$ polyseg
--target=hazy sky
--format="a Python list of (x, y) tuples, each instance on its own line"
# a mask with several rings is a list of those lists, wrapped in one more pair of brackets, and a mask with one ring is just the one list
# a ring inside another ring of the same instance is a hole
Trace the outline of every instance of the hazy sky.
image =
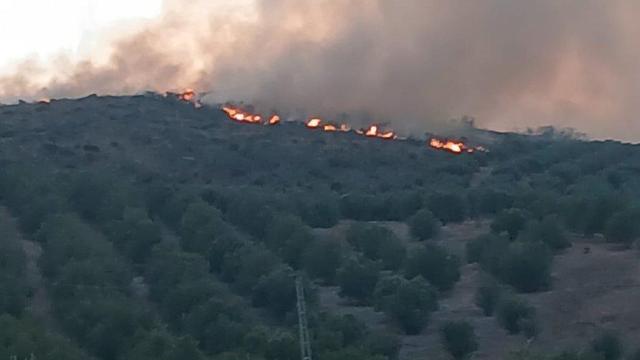
[(0, 69), (6, 69), (8, 65), (29, 58), (37, 57), (43, 59), (61, 53), (77, 57), (82, 50), (80, 45), (91, 46), (88, 42), (92, 36), (107, 28), (116, 26), (122, 22), (156, 17), (160, 14), (162, 7), (162, 0), (0, 0), (0, 43), (2, 47), (0, 54)]
[(15, 102), (18, 98), (75, 97), (91, 94), (130, 94), (146, 90), (165, 91), (191, 87), (210, 94), (209, 101), (247, 101), (266, 111), (315, 114), (327, 117), (345, 113), (366, 117), (366, 121), (387, 122), (400, 132), (420, 134), (443, 124), (446, 120), (464, 115), (475, 116), (480, 126), (503, 130), (517, 130), (546, 125), (574, 128), (594, 137), (640, 141), (640, 21), (640, 0), (627, 0), (229, 0), (0, 0), (0, 102)]

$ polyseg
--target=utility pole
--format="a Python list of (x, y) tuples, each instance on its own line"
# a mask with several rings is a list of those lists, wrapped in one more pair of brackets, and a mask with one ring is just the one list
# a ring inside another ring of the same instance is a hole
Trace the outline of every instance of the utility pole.
[(304, 294), (304, 289), (301, 275), (297, 275), (295, 280), (297, 300), (297, 307), (299, 330), (299, 338), (301, 354), (301, 360), (312, 360), (312, 355), (311, 351), (310, 338), (308, 331), (306, 312), (306, 308)]

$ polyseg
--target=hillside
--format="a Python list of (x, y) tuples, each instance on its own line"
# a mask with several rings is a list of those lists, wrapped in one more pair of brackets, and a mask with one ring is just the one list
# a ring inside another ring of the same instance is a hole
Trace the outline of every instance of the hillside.
[[(457, 350), (476, 359), (502, 359), (523, 351), (553, 358), (564, 351), (574, 351), (577, 359), (592, 359), (621, 344), (625, 356), (631, 356), (640, 342), (640, 266), (636, 240), (640, 237), (640, 147), (611, 141), (584, 141), (550, 129), (535, 135), (490, 132), (466, 126), (448, 135), (489, 151), (457, 154), (428, 147), (425, 138), (387, 140), (348, 132), (326, 132), (287, 120), (271, 126), (234, 122), (215, 106), (196, 107), (188, 101), (152, 94), (138, 96), (100, 97), (0, 106), (0, 271), (0, 358), (27, 358), (33, 353), (39, 359), (248, 359), (283, 360), (299, 358), (294, 276), (301, 273), (305, 280), (314, 359), (327, 360), (356, 359), (447, 359)], [(442, 329), (449, 324), (452, 330), (447, 343)]]

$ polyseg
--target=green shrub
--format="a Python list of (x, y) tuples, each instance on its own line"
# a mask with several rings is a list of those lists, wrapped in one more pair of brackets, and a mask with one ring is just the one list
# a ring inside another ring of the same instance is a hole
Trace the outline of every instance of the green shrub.
[(465, 220), (467, 213), (467, 206), (466, 199), (461, 195), (450, 193), (444, 194), (435, 194), (430, 196), (428, 200), (428, 207), (435, 217), (439, 219), (444, 224), (451, 222), (459, 222)]
[(303, 256), (304, 267), (307, 273), (313, 278), (321, 279), (328, 284), (334, 284), (336, 280), (338, 269), (343, 265), (344, 251), (342, 243), (338, 241), (321, 239), (316, 241), (310, 245)]
[(606, 332), (593, 340), (590, 347), (593, 352), (601, 356), (603, 360), (617, 360), (621, 358), (623, 353), (623, 346), (621, 341), (619, 337), (616, 333), (612, 332)]
[(454, 359), (467, 359), (472, 353), (478, 349), (478, 342), (472, 325), (465, 321), (449, 321), (442, 326), (440, 330), (442, 342), (445, 348)]
[(502, 259), (507, 252), (509, 247), (509, 240), (505, 237), (493, 234), (487, 234), (476, 238), (466, 244), (466, 258), (468, 263), (480, 263), (484, 269), (492, 273), (499, 271)]
[(499, 323), (511, 334), (517, 334), (523, 332), (526, 327), (526, 322), (535, 321), (535, 316), (536, 312), (534, 308), (522, 300), (514, 297), (502, 300), (497, 310), (497, 318)]
[(363, 303), (368, 302), (372, 295), (376, 284), (379, 278), (379, 270), (377, 265), (370, 260), (362, 258), (351, 258), (345, 262), (339, 270), (337, 276), (341, 295), (348, 297)]
[(428, 323), (431, 312), (437, 309), (437, 297), (436, 293), (422, 277), (416, 277), (409, 281), (402, 281), (386, 305), (386, 313), (399, 324), (406, 334), (418, 334)]
[(396, 270), (403, 264), (406, 254), (406, 249), (400, 240), (389, 229), (379, 226), (356, 223), (351, 226), (347, 233), (347, 241), (359, 251), (360, 251), (368, 258), (375, 261), (381, 261), (385, 269), (392, 270)]
[(509, 209), (502, 211), (496, 216), (491, 225), (492, 231), (498, 234), (506, 232), (511, 240), (516, 239), (520, 231), (524, 229), (527, 219), (523, 211), (516, 209)]
[(508, 252), (502, 261), (501, 270), (496, 275), (521, 292), (534, 292), (548, 289), (551, 284), (551, 276), (552, 254), (544, 243), (522, 243), (516, 242), (511, 245)]
[(426, 209), (422, 209), (412, 216), (409, 220), (409, 224), (412, 235), (420, 240), (424, 240), (429, 239), (434, 237), (438, 234), (440, 229), (440, 225), (430, 210)]
[(407, 260), (405, 274), (407, 278), (413, 278), (419, 275), (423, 277), (440, 290), (450, 290), (460, 277), (460, 260), (455, 256), (447, 253), (445, 249), (439, 246), (431, 244), (425, 244), (422, 248), (414, 251)]
[(607, 241), (621, 243), (629, 246), (640, 237), (640, 209), (629, 209), (631, 210), (626, 210), (615, 213), (607, 222), (605, 229), (605, 236)]
[(263, 307), (267, 308), (277, 317), (281, 318), (294, 308), (296, 303), (296, 292), (293, 272), (288, 268), (283, 267), (275, 269), (270, 273), (260, 278), (260, 279), (252, 291), (252, 301), (254, 306)]
[(306, 249), (312, 244), (314, 239), (308, 227), (296, 216), (284, 214), (276, 214), (273, 219), (266, 227), (265, 241), (269, 248), (291, 266), (296, 269), (301, 266), (301, 260)]
[(550, 249), (557, 250), (562, 250), (572, 245), (565, 234), (563, 229), (557, 217), (553, 216), (547, 216), (541, 221), (530, 221), (526, 226), (524, 230), (519, 237), (522, 241), (534, 242), (539, 241), (545, 243)]
[(474, 298), (474, 302), (483, 312), (484, 316), (492, 316), (496, 308), (500, 302), (502, 295), (502, 290), (498, 284), (492, 280), (485, 284), (478, 287), (475, 294)]

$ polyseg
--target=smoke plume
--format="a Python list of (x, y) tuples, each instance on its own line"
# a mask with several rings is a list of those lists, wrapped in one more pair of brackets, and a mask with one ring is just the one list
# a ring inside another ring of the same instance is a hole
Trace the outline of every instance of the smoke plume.
[(452, 117), (472, 114), (481, 126), (505, 130), (546, 125), (572, 127), (596, 137), (610, 137), (634, 141), (640, 140), (640, 122), (636, 118), (640, 108), (640, 23), (635, 18), (640, 12), (640, 2), (629, 0), (566, 0), (562, 1), (460, 0), (256, 0), (255, 4), (239, 1), (224, 6), (204, 0), (167, 0), (163, 16), (136, 33), (123, 36), (109, 45), (107, 59), (92, 58), (77, 64), (59, 59), (51, 64), (25, 64), (16, 74), (0, 79), (0, 98), (81, 96), (90, 93), (130, 93), (145, 90), (163, 91), (191, 87), (207, 93), (210, 101), (240, 100), (283, 112), (305, 111), (320, 115), (365, 114), (376, 121), (387, 121), (399, 131), (423, 132)]

